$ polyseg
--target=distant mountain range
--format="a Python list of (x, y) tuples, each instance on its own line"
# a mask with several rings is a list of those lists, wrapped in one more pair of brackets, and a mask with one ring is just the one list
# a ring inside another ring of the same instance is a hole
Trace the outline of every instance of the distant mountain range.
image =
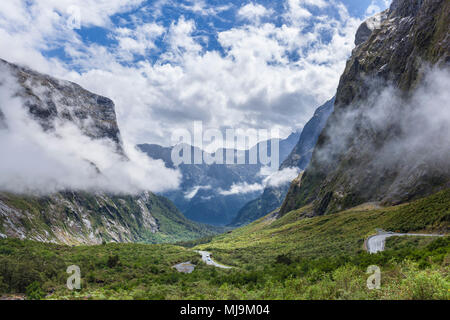
[[(261, 194), (263, 190), (262, 183), (265, 177), (259, 173), (264, 166), (260, 163), (258, 155), (258, 162), (254, 164), (211, 164), (181, 164), (179, 168), (183, 176), (179, 190), (167, 192), (162, 195), (170, 198), (186, 217), (194, 221), (216, 225), (225, 225), (230, 223), (236, 216), (239, 210), (249, 201)], [(150, 157), (154, 159), (162, 159), (168, 168), (174, 167), (171, 157), (173, 147), (164, 147), (153, 144), (142, 144), (137, 146)], [(298, 141), (301, 133), (297, 132), (291, 134), (288, 138), (279, 140), (279, 154), (280, 162), (286, 159)], [(249, 150), (244, 151), (248, 160), (250, 152), (256, 149), (257, 155), (262, 148), (267, 148), (269, 156), (271, 152), (271, 144), (269, 140), (259, 143)], [(195, 147), (191, 147), (191, 157), (196, 151), (203, 152)], [(234, 192), (233, 186), (238, 187)], [(225, 158), (225, 150), (222, 151)], [(235, 154), (236, 150), (230, 150)]]
[[(310, 162), (313, 150), (317, 142), (318, 138), (324, 127), (328, 118), (332, 112), (335, 98), (334, 97), (316, 110), (313, 117), (307, 122), (302, 131), (299, 140), (290, 154), (282, 163), (280, 167), (280, 171), (290, 168), (296, 168), (300, 171), (304, 170)], [(279, 186), (269, 186), (264, 189), (262, 195), (244, 205), (230, 225), (235, 227), (245, 225), (262, 217), (274, 210), (280, 207), (289, 188), (290, 180)]]

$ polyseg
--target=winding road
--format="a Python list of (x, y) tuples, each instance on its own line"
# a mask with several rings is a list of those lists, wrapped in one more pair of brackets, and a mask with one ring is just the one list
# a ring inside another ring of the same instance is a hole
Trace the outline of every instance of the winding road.
[(396, 233), (390, 232), (378, 231), (378, 234), (370, 237), (367, 240), (367, 251), (370, 253), (375, 253), (383, 251), (385, 248), (385, 242), (387, 238), (394, 236), (428, 236), (441, 237), (444, 235), (436, 234), (425, 234), (403, 233)]
[(226, 269), (230, 269), (231, 267), (219, 264), (211, 259), (211, 255), (209, 252), (205, 251), (195, 251), (198, 253), (202, 256), (202, 260), (208, 265), (211, 265), (220, 268)]

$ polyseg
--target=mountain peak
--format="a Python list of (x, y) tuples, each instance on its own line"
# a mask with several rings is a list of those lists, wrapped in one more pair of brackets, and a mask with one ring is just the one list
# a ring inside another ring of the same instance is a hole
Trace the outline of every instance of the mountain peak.
[(17, 95), (24, 99), (24, 104), (27, 108), (29, 113), (41, 126), (45, 130), (55, 130), (55, 121), (70, 122), (74, 124), (88, 137), (94, 139), (107, 139), (114, 143), (118, 152), (124, 154), (121, 140), (121, 136), (117, 122), (115, 110), (115, 106), (112, 100), (103, 96), (92, 93), (75, 83), (69, 81), (57, 79), (52, 77), (18, 65), (10, 63), (0, 58), (0, 68), (7, 70), (12, 77), (19, 85)]

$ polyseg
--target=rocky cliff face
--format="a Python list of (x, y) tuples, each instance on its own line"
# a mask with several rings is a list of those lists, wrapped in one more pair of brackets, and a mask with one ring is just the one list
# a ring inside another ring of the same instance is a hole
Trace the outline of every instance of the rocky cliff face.
[(333, 98), (317, 109), (311, 119), (307, 122), (302, 131), (300, 138), (298, 142), (288, 157), (283, 162), (280, 167), (280, 170), (290, 167), (296, 167), (303, 171), (310, 162), (315, 145), (316, 146), (318, 138), (324, 127), (329, 117), (333, 110), (335, 99), (333, 96)]
[[(301, 171), (305, 169), (310, 162), (314, 148), (317, 142), (318, 138), (324, 127), (333, 109), (335, 98), (333, 98), (317, 109), (311, 119), (307, 122), (302, 131), (299, 140), (287, 158), (281, 163), (280, 170), (291, 168), (297, 168)], [(260, 218), (280, 207), (289, 189), (289, 182), (276, 187), (270, 186), (265, 188), (261, 196), (247, 203), (239, 210), (238, 214), (231, 224), (233, 226), (239, 226), (247, 224)]]
[[(34, 71), (30, 69), (9, 63), (7, 61), (0, 59), (0, 67), (7, 69), (12, 76), (18, 82), (19, 86), (16, 95), (22, 97), (26, 107), (33, 118), (41, 125), (44, 130), (54, 130), (55, 120), (69, 121), (76, 125), (84, 134), (93, 139), (108, 139), (115, 143), (119, 152), (123, 153), (120, 132), (117, 123), (114, 103), (108, 98), (94, 94), (71, 82), (57, 79)], [(0, 119), (2, 118), (0, 110)]]
[(17, 195), (6, 193), (0, 193), (0, 237), (8, 237), (47, 242), (70, 244), (99, 244), (103, 241), (110, 242), (148, 242), (155, 243), (181, 241), (214, 234), (211, 229), (194, 223), (186, 219), (168, 199), (147, 192), (139, 196), (116, 196), (78, 192), (64, 192), (43, 197)]
[[(356, 46), (341, 78), (336, 96), (335, 109), (319, 139), (310, 164), (300, 182), (293, 183), (281, 209), (282, 214), (310, 203), (314, 214), (326, 214), (369, 201), (378, 201), (386, 204), (398, 203), (428, 194), (450, 185), (450, 162), (448, 154), (447, 129), (445, 125), (433, 129), (432, 122), (426, 121), (428, 116), (424, 110), (430, 109), (431, 102), (417, 96), (422, 93), (431, 99), (434, 94), (442, 93), (446, 89), (435, 89), (439, 84), (429, 85), (432, 81), (425, 76), (432, 65), (434, 69), (448, 70), (450, 59), (450, 2), (443, 0), (394, 0), (390, 8), (362, 25), (357, 33)], [(435, 135), (430, 139), (425, 135), (434, 129)], [(410, 127), (420, 124), (415, 131)], [(431, 94), (424, 94), (428, 90)]]
[[(211, 229), (187, 220), (170, 201), (147, 191), (138, 196), (114, 195), (94, 191), (88, 192), (67, 190), (46, 195), (35, 195), (25, 192), (18, 194), (0, 191), (0, 237), (15, 237), (23, 239), (71, 244), (97, 244), (103, 241), (128, 242), (140, 241), (161, 242), (187, 240), (212, 234)], [(38, 124), (46, 132), (58, 133), (55, 126), (62, 122), (73, 124), (86, 136), (93, 140), (108, 141), (113, 147), (113, 152), (118, 154), (127, 161), (122, 145), (113, 102), (109, 99), (92, 93), (71, 82), (59, 80), (13, 64), (0, 59), (0, 67), (4, 72), (0, 86), (6, 86), (7, 77), (12, 77), (15, 84), (12, 88), (14, 96), (20, 97), (31, 121)], [(0, 130), (8, 131), (8, 119), (2, 111), (0, 103)], [(8, 136), (0, 133), (0, 140)]]

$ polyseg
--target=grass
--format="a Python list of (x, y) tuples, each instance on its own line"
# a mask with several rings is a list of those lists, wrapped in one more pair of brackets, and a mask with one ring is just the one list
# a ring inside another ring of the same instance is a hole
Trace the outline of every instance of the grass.
[[(250, 225), (216, 237), (181, 243), (185, 246), (162, 244), (112, 244), (74, 247), (13, 239), (0, 239), (0, 294), (24, 294), (30, 299), (385, 299), (450, 299), (450, 237), (434, 238), (389, 238), (385, 252), (371, 255), (363, 250), (363, 240), (377, 228), (395, 231), (448, 232), (450, 191), (446, 190), (429, 197), (404, 205), (387, 208), (377, 208), (371, 205), (364, 205), (337, 214), (307, 218), (308, 207), (290, 212), (279, 219), (263, 218)], [(66, 287), (67, 274), (66, 270), (69, 265), (79, 265), (82, 273), (82, 290), (69, 291)], [(377, 290), (369, 290), (366, 285), (367, 277), (366, 271), (369, 265), (378, 265), (381, 270), (382, 286)], [(235, 267), (226, 271), (204, 264), (197, 253), (193, 252), (192, 247), (212, 252), (213, 260)], [(194, 272), (187, 274), (179, 273), (171, 266), (191, 260), (196, 266)]]
[(386, 239), (386, 245), (385, 243), (386, 248), (393, 250), (401, 250), (407, 248), (423, 248), (425, 247), (434, 241), (435, 241), (435, 237), (427, 237), (413, 236), (411, 237), (390, 237)]
[[(247, 265), (229, 270), (224, 270), (205, 265), (196, 253), (182, 247), (164, 244), (158, 245), (136, 244), (114, 244), (72, 247), (11, 239), (0, 240), (0, 294), (14, 295), (25, 294), (30, 299), (234, 299), (450, 299), (450, 238), (438, 238), (420, 249), (404, 246), (396, 250), (389, 250), (373, 256), (364, 252), (354, 255), (341, 255), (328, 258), (308, 258), (297, 260), (279, 256), (276, 261), (258, 265)], [(382, 286), (380, 290), (370, 290), (366, 287), (367, 267), (374, 264), (380, 266), (382, 273)], [(69, 265), (78, 265), (81, 270), (81, 290), (70, 291), (66, 287), (67, 274), (66, 270)], [(183, 261), (192, 261), (197, 266), (192, 274), (179, 273), (171, 266)]]

